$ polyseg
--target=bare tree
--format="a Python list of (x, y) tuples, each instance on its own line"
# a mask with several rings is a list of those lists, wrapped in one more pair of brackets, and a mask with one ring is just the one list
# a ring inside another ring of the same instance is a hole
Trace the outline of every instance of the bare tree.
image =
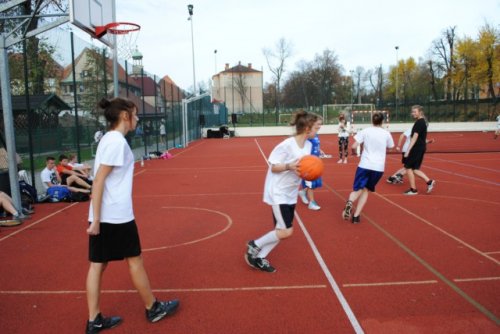
[[(263, 48), (263, 53), (266, 59), (269, 69), (274, 76), (276, 88), (276, 94), (275, 107), (278, 113), (280, 106), (280, 92), (281, 83), (285, 69), (285, 63), (288, 58), (292, 55), (292, 44), (283, 37), (276, 43), (274, 50), (267, 48)], [(278, 120), (278, 116), (276, 116), (277, 122)]]
[(383, 104), (383, 69), (381, 64), (380, 66), (379, 66), (372, 70), (367, 71), (367, 77), (371, 87), (372, 87), (377, 103), (377, 107), (378, 107)]
[(443, 70), (446, 74), (446, 85), (445, 89), (446, 95), (446, 100), (450, 100), (454, 98), (455, 92), (455, 88), (453, 82), (453, 73), (455, 65), (454, 54), (454, 47), (456, 35), (455, 34), (456, 26), (448, 28), (443, 34), (443, 37), (434, 41), (433, 46), (433, 52), (436, 57), (436, 63), (439, 68)]
[(248, 87), (245, 78), (245, 76), (240, 72), (239, 74), (234, 77), (233, 78), (233, 83), (237, 92), (239, 95), (241, 102), (241, 106), (242, 110), (240, 111), (244, 112), (245, 110), (245, 100), (247, 95)]

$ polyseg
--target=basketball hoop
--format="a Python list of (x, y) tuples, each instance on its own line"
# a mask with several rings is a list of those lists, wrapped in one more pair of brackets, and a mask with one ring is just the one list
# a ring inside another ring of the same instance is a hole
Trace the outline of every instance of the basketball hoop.
[(136, 43), (139, 33), (140, 29), (140, 25), (134, 23), (126, 22), (114, 22), (104, 26), (100, 26), (95, 28), (96, 36), (98, 38), (102, 37), (107, 33), (114, 35), (116, 39), (116, 43), (115, 47), (117, 51), (118, 57), (122, 59), (127, 60), (131, 58), (133, 53), (136, 49)]

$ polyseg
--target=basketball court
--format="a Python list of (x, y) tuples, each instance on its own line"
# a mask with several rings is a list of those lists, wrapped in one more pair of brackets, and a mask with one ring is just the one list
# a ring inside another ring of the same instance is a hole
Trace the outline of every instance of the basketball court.
[[(499, 215), (499, 153), (431, 153), (426, 156), (424, 171), (438, 182), (431, 195), (404, 196), (407, 185), (391, 185), (381, 181), (370, 198), (358, 226), (342, 220), (341, 213), (352, 184), (357, 158), (351, 156), (348, 164), (337, 164), (335, 158), (325, 159), (324, 187), (314, 192), (322, 210), (312, 211), (298, 202), (294, 235), (281, 243), (268, 258), (278, 272), (271, 274), (250, 268), (243, 259), (247, 242), (272, 228), (271, 209), (262, 202), (263, 184), (267, 168), (266, 159), (273, 147), (285, 137), (266, 137), (198, 140), (185, 149), (173, 149), (174, 159), (145, 161), (145, 167), (136, 164), (134, 183), (134, 208), (140, 232), (144, 259), (156, 296), (163, 299), (180, 298), (181, 306), (177, 314), (156, 324), (146, 322), (142, 304), (130, 280), (125, 262), (111, 263), (103, 281), (102, 310), (105, 315), (118, 314), (125, 322), (109, 333), (253, 333), (257, 332), (274, 333), (434, 333), (438, 332), (495, 333), (499, 327), (500, 237), (497, 223)], [(88, 267), (86, 226), (88, 203), (36, 205), (37, 217), (21, 226), (0, 229), (0, 260), (4, 269), (0, 281), (0, 328), (7, 333), (52, 332), (82, 332), (86, 319), (85, 275)], [(488, 144), (492, 136), (482, 133), (459, 133), (464, 142)], [(336, 135), (320, 135), (325, 153), (336, 153)], [(389, 154), (386, 171), (400, 168), (400, 155)], [(437, 142), (445, 142), (450, 135), (458, 143), (454, 133), (436, 134)]]

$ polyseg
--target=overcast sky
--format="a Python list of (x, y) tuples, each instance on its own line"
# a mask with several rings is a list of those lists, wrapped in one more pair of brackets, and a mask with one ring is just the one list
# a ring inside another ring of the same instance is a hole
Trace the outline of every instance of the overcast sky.
[[(214, 73), (224, 70), (224, 64), (236, 65), (240, 60), (242, 64), (252, 63), (253, 67), (264, 71), (264, 80), (269, 83), (272, 78), (262, 52), (263, 47), (272, 48), (282, 36), (293, 44), (293, 56), (288, 60), (286, 68), (289, 74), (300, 60), (310, 61), (327, 48), (334, 51), (346, 73), (360, 65), (368, 70), (382, 64), (385, 70), (396, 63), (396, 55), (400, 59), (425, 57), (434, 39), (439, 38), (448, 27), (455, 26), (458, 37), (468, 36), (476, 38), (479, 30), (486, 22), (500, 28), (500, 0), (421, 0), (417, 1), (395, 0), (308, 0), (304, 1), (288, 0), (196, 0), (190, 1), (168, 0), (117, 0), (117, 20), (139, 23), (142, 27), (136, 44), (143, 55), (144, 70), (159, 76), (168, 75), (182, 88), (187, 89), (193, 85), (191, 29), (187, 7), (190, 3), (194, 5), (193, 19), (196, 80), (207, 82)], [(394, 47), (399, 46), (398, 55)]]

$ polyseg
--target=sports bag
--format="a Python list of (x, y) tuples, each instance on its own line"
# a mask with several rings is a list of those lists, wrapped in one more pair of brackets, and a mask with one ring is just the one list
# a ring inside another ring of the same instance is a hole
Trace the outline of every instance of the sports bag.
[(52, 186), (47, 189), (47, 193), (50, 197), (50, 201), (53, 202), (66, 201), (71, 198), (71, 192), (67, 187), (59, 186)]

